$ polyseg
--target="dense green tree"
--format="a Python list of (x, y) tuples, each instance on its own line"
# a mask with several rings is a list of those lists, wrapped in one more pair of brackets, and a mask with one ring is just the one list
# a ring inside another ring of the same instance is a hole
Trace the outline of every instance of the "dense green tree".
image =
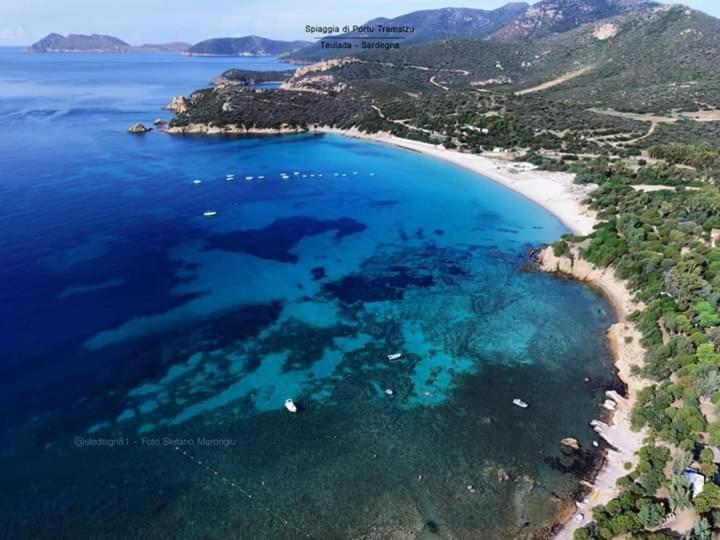
[(691, 504), (690, 487), (690, 481), (680, 474), (674, 474), (670, 479), (668, 499), (672, 510), (682, 510), (689, 507)]

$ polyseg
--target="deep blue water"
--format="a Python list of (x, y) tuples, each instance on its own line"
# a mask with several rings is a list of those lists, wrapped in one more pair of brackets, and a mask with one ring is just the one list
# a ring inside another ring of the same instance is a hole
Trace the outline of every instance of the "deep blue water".
[[(178, 137), (156, 131), (137, 137), (125, 132), (130, 124), (171, 117), (162, 108), (174, 95), (190, 93), (228, 68), (286, 69), (273, 59), (191, 58), (172, 55), (35, 55), (0, 48), (0, 396), (2, 467), (8, 480), (0, 487), (0, 521), (14, 537), (172, 537), (314, 538), (447, 536), (499, 538), (539, 532), (577, 486), (577, 476), (597, 457), (588, 421), (598, 414), (601, 392), (615, 383), (603, 334), (613, 317), (604, 300), (581, 285), (525, 270), (528, 249), (560, 237), (566, 227), (537, 205), (467, 171), (406, 151), (334, 136), (303, 135), (267, 138)], [(558, 444), (566, 436), (578, 437), (586, 451), (567, 456)], [(297, 400), (302, 414), (291, 415), (282, 408), (287, 396)], [(531, 403), (525, 411), (510, 404), (516, 396)], [(387, 353), (404, 352), (403, 358), (389, 362)], [(224, 441), (204, 446), (197, 438)]]

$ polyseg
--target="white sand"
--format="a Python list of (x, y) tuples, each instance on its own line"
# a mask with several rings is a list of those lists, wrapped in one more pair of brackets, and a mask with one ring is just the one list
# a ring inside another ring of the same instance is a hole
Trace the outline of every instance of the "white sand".
[(542, 171), (527, 163), (520, 163), (502, 159), (495, 159), (480, 155), (465, 153), (446, 149), (441, 146), (400, 138), (387, 133), (368, 134), (358, 130), (340, 130), (329, 128), (321, 128), (315, 131), (332, 133), (382, 142), (448, 161), (477, 173), (503, 185), (519, 193), (544, 207), (558, 218), (575, 233), (585, 235), (591, 232), (596, 221), (595, 213), (581, 203), (596, 186), (592, 185), (577, 185), (573, 183), (574, 175), (566, 173)]

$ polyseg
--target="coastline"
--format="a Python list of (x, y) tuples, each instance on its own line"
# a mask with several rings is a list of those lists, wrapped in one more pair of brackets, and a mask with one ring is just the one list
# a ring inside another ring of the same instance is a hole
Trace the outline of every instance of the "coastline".
[(165, 133), (189, 135), (195, 134), (212, 135), (255, 135), (259, 136), (312, 133), (326, 133), (378, 142), (388, 144), (447, 161), (481, 175), (510, 189), (537, 203), (554, 215), (574, 233), (584, 235), (591, 233), (596, 222), (595, 212), (586, 207), (582, 202), (596, 186), (591, 184), (585, 185), (577, 185), (573, 183), (574, 176), (568, 173), (537, 170), (533, 165), (499, 158), (491, 158), (483, 155), (463, 153), (428, 143), (401, 138), (386, 132), (369, 133), (358, 129), (342, 129), (325, 126), (319, 126), (306, 129), (285, 126), (278, 128), (250, 128), (240, 125), (209, 126), (205, 124), (190, 124), (185, 126), (164, 128)]
[[(572, 512), (566, 507), (560, 510), (551, 536), (557, 540), (572, 540), (574, 531), (592, 521), (592, 508), (606, 504), (620, 493), (616, 485), (618, 479), (628, 474), (625, 464), (637, 465), (638, 459), (635, 453), (641, 448), (645, 433), (631, 431), (630, 414), (639, 392), (648, 382), (632, 374), (632, 365), (642, 365), (645, 351), (640, 342), (641, 334), (628, 318), (631, 313), (643, 307), (611, 268), (596, 268), (580, 257), (576, 246), (572, 250), (571, 257), (555, 257), (551, 246), (547, 246), (538, 255), (538, 264), (541, 271), (566, 275), (599, 290), (610, 303), (619, 321), (608, 328), (607, 335), (618, 377), (626, 385), (626, 397), (620, 396), (616, 391), (608, 391), (603, 406), (612, 413), (607, 423), (597, 420), (590, 422), (593, 428), (610, 446), (602, 463), (594, 475), (581, 483), (590, 490), (581, 501), (576, 501)], [(467, 154), (426, 143), (399, 138), (388, 133), (370, 134), (361, 131), (321, 128), (316, 131), (372, 140), (419, 152), (463, 167), (499, 183), (537, 203), (553, 214), (576, 234), (585, 235), (591, 233), (597, 221), (596, 214), (582, 202), (596, 186), (592, 185), (579, 186), (573, 183), (574, 176), (568, 173), (541, 171), (522, 163), (490, 158), (481, 155)]]
[[(601, 465), (596, 470), (596, 474), (580, 483), (590, 490), (581, 500), (574, 503), (575, 508), (564, 506), (558, 513), (551, 535), (558, 540), (571, 540), (575, 530), (592, 521), (592, 508), (608, 502), (620, 493), (615, 482), (628, 473), (625, 463), (637, 464), (636, 453), (642, 445), (644, 432), (633, 432), (630, 427), (630, 413), (640, 390), (648, 383), (632, 374), (632, 365), (642, 365), (645, 352), (640, 343), (641, 334), (627, 316), (644, 306), (636, 301), (624, 282), (617, 277), (612, 268), (596, 268), (579, 256), (577, 248), (573, 246), (571, 256), (555, 257), (551, 246), (547, 246), (537, 256), (538, 266), (542, 271), (566, 275), (599, 290), (608, 299), (619, 321), (609, 327), (606, 335), (612, 351), (617, 375), (627, 388), (625, 398), (613, 391), (608, 391), (603, 406), (612, 413), (607, 423), (597, 420), (590, 422), (593, 428), (610, 446)], [(596, 185), (574, 185), (574, 174), (537, 170), (534, 166), (497, 157), (463, 153), (436, 145), (397, 137), (385, 132), (369, 133), (356, 129), (341, 129), (321, 126), (304, 129), (284, 127), (280, 129), (248, 129), (243, 126), (212, 127), (198, 123), (180, 128), (167, 128), (166, 132), (185, 134), (228, 134), (267, 135), (297, 133), (326, 133), (378, 142), (417, 152), (458, 165), (506, 187), (535, 202), (554, 215), (575, 234), (586, 235), (591, 233), (597, 221), (596, 213), (587, 207), (583, 202)]]
[(540, 269), (547, 272), (562, 274), (583, 282), (598, 290), (609, 300), (619, 320), (608, 328), (607, 336), (613, 355), (617, 375), (626, 387), (626, 396), (622, 397), (614, 391), (606, 391), (606, 400), (603, 405), (613, 413), (608, 424), (597, 419), (590, 422), (594, 430), (610, 445), (600, 470), (588, 483), (582, 482), (590, 490), (581, 501), (576, 501), (576, 510), (567, 521), (558, 523), (553, 537), (557, 540), (571, 540), (575, 530), (592, 521), (592, 508), (606, 504), (620, 493), (616, 485), (617, 480), (630, 472), (624, 468), (626, 463), (637, 465), (638, 459), (636, 455), (645, 436), (645, 429), (635, 433), (631, 428), (630, 415), (639, 391), (649, 382), (632, 374), (633, 364), (642, 366), (645, 350), (640, 343), (641, 333), (627, 318), (633, 311), (644, 308), (643, 304), (634, 300), (632, 293), (628, 290), (623, 280), (619, 279), (612, 268), (596, 268), (579, 256), (578, 249), (574, 245), (570, 256), (555, 257), (551, 246), (547, 246), (539, 254), (537, 258)]
[(543, 171), (528, 163), (517, 162), (497, 157), (492, 158), (484, 155), (464, 153), (428, 143), (401, 138), (386, 132), (370, 133), (354, 129), (349, 130), (323, 127), (309, 131), (334, 134), (375, 141), (414, 151), (449, 162), (481, 175), (514, 191), (535, 202), (554, 215), (575, 234), (584, 235), (590, 234), (597, 221), (595, 212), (585, 206), (582, 201), (598, 186), (592, 184), (578, 185), (573, 183), (574, 175), (568, 173)]

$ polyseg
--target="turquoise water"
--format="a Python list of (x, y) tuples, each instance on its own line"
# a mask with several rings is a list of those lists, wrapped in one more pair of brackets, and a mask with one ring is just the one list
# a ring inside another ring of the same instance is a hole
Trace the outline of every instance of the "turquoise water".
[[(0, 182), (4, 211), (0, 216), (0, 338), (3, 431), (1, 520), (13, 537), (350, 538), (511, 538), (539, 534), (577, 487), (578, 478), (597, 457), (588, 421), (598, 414), (602, 392), (616, 384), (603, 334), (613, 317), (606, 303), (585, 286), (526, 271), (529, 248), (554, 240), (567, 230), (559, 221), (532, 202), (460, 168), (407, 151), (335, 136), (303, 135), (273, 138), (175, 138), (155, 131), (140, 137), (124, 133), (130, 123), (152, 121), (171, 96), (201, 86), (227, 67), (280, 68), (275, 60), (197, 59), (159, 55), (102, 55), (27, 55), (7, 49), (1, 52), (0, 164), (7, 173)], [(584, 452), (564, 454), (558, 441), (567, 435), (580, 439)], [(293, 397), (301, 411), (293, 416), (282, 405)], [(516, 396), (531, 404), (526, 410), (511, 405)]]

